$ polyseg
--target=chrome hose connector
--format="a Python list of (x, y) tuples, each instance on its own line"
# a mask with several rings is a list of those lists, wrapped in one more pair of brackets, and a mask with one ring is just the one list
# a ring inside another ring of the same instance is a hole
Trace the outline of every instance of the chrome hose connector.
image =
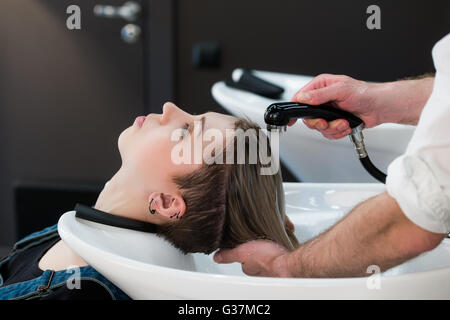
[(362, 131), (364, 128), (364, 124), (362, 124), (352, 129), (352, 131), (349, 136), (351, 141), (354, 145), (359, 158), (364, 158), (368, 155), (365, 147), (364, 138)]

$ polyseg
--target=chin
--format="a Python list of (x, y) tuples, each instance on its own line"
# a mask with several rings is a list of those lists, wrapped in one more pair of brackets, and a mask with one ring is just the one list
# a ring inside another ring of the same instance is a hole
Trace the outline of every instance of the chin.
[(121, 156), (122, 156), (126, 149), (127, 143), (128, 145), (129, 135), (129, 128), (127, 128), (119, 135), (118, 142), (118, 149)]

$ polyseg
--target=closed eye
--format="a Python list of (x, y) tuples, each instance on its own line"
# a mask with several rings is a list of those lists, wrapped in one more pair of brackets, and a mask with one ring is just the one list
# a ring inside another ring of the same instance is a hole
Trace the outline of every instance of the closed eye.
[(190, 127), (190, 124), (189, 123), (185, 123), (182, 129), (183, 129), (182, 136), (183, 138), (188, 135)]

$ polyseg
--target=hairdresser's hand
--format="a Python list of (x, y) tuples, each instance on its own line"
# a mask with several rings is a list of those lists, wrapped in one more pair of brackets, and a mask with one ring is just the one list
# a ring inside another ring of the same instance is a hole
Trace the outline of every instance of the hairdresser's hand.
[[(366, 127), (373, 127), (381, 123), (378, 118), (379, 110), (375, 107), (376, 97), (371, 94), (371, 87), (377, 85), (357, 80), (350, 77), (342, 75), (322, 74), (312, 80), (295, 94), (291, 101), (315, 105), (327, 103), (335, 107), (345, 110), (354, 114), (363, 120)], [(351, 130), (348, 121), (343, 119), (339, 119), (329, 122), (323, 119), (302, 119), (309, 128), (319, 130), (326, 138), (333, 139), (339, 139), (349, 134)], [(289, 125), (293, 125), (296, 121), (291, 121)]]
[[(383, 123), (394, 123), (416, 125), (420, 117), (422, 110), (430, 96), (434, 85), (434, 76), (426, 75), (412, 79), (381, 83), (373, 83), (356, 80), (348, 76), (340, 75), (323, 74), (316, 77), (294, 95), (292, 101), (315, 105), (327, 103), (352, 113), (362, 119), (366, 127), (370, 128)], [(318, 130), (326, 137), (332, 139), (338, 139), (350, 134), (350, 129), (347, 121), (342, 119), (328, 122), (323, 119), (304, 119), (304, 123), (310, 128)], [(293, 125), (296, 121), (291, 121), (288, 125)]]
[(215, 262), (220, 263), (229, 263), (238, 262), (242, 264), (242, 269), (245, 274), (252, 276), (283, 277), (292, 277), (285, 262), (285, 258), (288, 253), (288, 251), (283, 247), (274, 242), (266, 240), (254, 240), (241, 245), (233, 249), (221, 250), (214, 255)]

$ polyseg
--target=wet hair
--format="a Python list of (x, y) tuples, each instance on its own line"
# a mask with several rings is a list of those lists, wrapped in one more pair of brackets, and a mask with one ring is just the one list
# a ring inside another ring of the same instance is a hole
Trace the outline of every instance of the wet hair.
[[(221, 158), (223, 163), (204, 164), (198, 169), (191, 173), (173, 178), (181, 192), (186, 205), (186, 211), (180, 220), (163, 224), (158, 226), (158, 234), (169, 241), (184, 253), (191, 253), (200, 252), (209, 254), (220, 248), (232, 248), (248, 241), (259, 239), (265, 239), (274, 241), (291, 251), (298, 246), (298, 242), (291, 229), (287, 227), (285, 210), (284, 193), (280, 170), (274, 175), (262, 175), (260, 170), (264, 167), (258, 156), (256, 163), (249, 162), (250, 139), (259, 139), (259, 135), (244, 137), (246, 161), (240, 165), (237, 161), (237, 152), (234, 152), (234, 161), (232, 165), (225, 161), (227, 146), (214, 157)], [(235, 128), (244, 130), (253, 129), (257, 132), (261, 128), (256, 124), (244, 119), (238, 119), (235, 123)], [(237, 149), (238, 139), (235, 134), (232, 142), (234, 146), (233, 151)], [(263, 138), (269, 146), (268, 138), (264, 134)]]

